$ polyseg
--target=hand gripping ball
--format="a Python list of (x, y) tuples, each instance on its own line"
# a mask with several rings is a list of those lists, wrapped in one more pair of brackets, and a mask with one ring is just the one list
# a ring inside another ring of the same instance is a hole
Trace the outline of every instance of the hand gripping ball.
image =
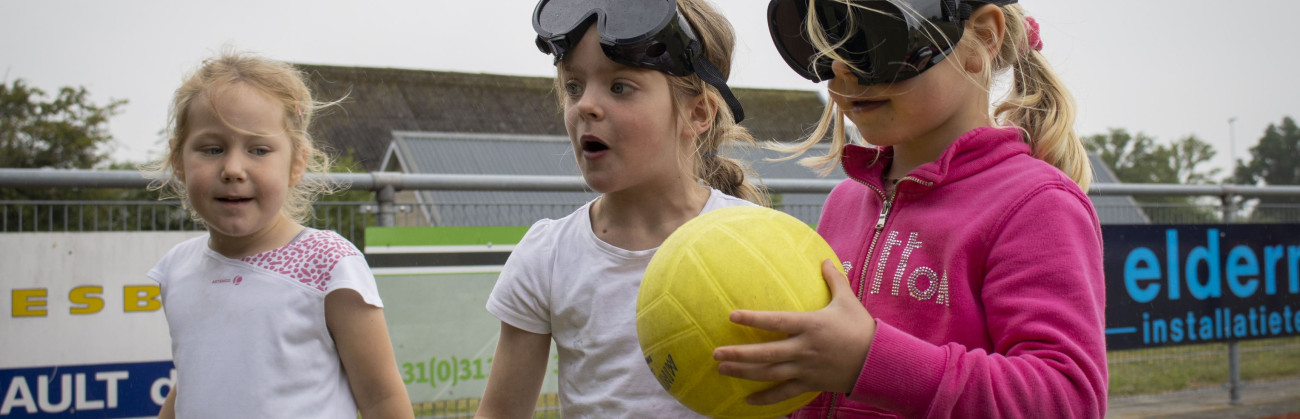
[(775, 383), (744, 380), (719, 374), (711, 353), (718, 346), (754, 343), (784, 339), (786, 335), (730, 323), (729, 315), (734, 309), (796, 311), (810, 311), (825, 308), (831, 297), (821, 274), (822, 261), (828, 259), (839, 263), (832, 249), (815, 231), (790, 215), (763, 207), (743, 206), (723, 208), (706, 213), (684, 224), (665, 240), (649, 263), (638, 295), (636, 319), (639, 342), (649, 368), (662, 386), (681, 403), (699, 413), (717, 418), (768, 418), (787, 414), (811, 401), (818, 393), (807, 393), (774, 405), (758, 406), (748, 404), (745, 399), (749, 394), (771, 387)]

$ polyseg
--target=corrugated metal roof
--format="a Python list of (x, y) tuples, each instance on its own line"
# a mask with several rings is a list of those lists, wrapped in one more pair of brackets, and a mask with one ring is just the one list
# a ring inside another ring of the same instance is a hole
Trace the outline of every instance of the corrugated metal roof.
[(579, 173), (569, 140), (566, 136), (449, 133), (394, 132), (394, 137), (400, 144), (404, 144), (409, 155), (412, 172), (419, 173), (529, 175), (575, 175)]
[[(580, 175), (568, 138), (563, 136), (418, 132), (400, 131), (393, 134), (397, 150), (409, 173), (535, 175), (575, 176)], [(485, 192), (463, 191), (425, 191), (420, 194), (426, 204), (438, 204), (443, 208), (468, 206), (507, 205), (515, 206), (508, 215), (468, 211), (450, 213), (443, 211), (428, 216), (438, 225), (529, 224), (540, 218), (558, 218), (599, 195), (595, 193), (563, 192)], [(723, 149), (723, 155), (750, 162), (761, 178), (816, 178), (815, 174), (793, 162), (768, 162), (761, 159), (778, 157), (780, 153), (751, 147)], [(785, 194), (780, 201), (790, 206), (819, 206), (824, 200), (824, 194)], [(816, 221), (815, 210), (789, 211), (810, 224)], [(843, 174), (837, 173), (831, 177), (843, 178)]]

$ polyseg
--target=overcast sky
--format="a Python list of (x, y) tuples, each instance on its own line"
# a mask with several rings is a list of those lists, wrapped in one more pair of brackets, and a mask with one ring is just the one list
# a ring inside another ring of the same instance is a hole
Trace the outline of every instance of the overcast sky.
[[(118, 143), (113, 159), (140, 161), (160, 152), (159, 133), (166, 123), (167, 102), (183, 74), (226, 44), (280, 60), (301, 63), (540, 76), (554, 75), (550, 58), (536, 51), (529, 18), (536, 0), (314, 1), (256, 1), (186, 2), (182, 1), (0, 0), (0, 82), (18, 79), (51, 92), (64, 85), (86, 86), (95, 102), (106, 103), (111, 98), (131, 101), (109, 124)], [(1296, 47), (1300, 2), (1281, 0), (1206, 1), (1202, 0), (1028, 0), (1021, 4), (1040, 21), (1046, 53), (1075, 95), (1080, 106), (1077, 130), (1083, 135), (1102, 133), (1112, 126), (1148, 134), (1165, 143), (1193, 134), (1213, 144), (1221, 153), (1215, 164), (1227, 167), (1231, 118), (1235, 118), (1235, 154), (1243, 159), (1270, 123), (1279, 123), (1284, 116), (1300, 117), (1300, 52)], [(731, 85), (746, 87), (819, 90), (823, 88), (797, 77), (782, 61), (771, 44), (765, 21), (766, 0), (712, 0), (737, 28), (738, 44)]]

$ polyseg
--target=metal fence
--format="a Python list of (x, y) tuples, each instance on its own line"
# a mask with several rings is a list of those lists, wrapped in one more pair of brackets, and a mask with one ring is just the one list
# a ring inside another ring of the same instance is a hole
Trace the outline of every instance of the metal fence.
[[(584, 202), (559, 202), (524, 204), (476, 203), (445, 204), (398, 201), (398, 190), (546, 191), (561, 192), (585, 191), (585, 185), (579, 177), (553, 177), (370, 174), (331, 175), (332, 180), (347, 184), (353, 189), (374, 191), (375, 202), (317, 202), (310, 227), (334, 230), (357, 243), (364, 242), (365, 227), (429, 225), (428, 213), (457, 214), (459, 219), (477, 218), (485, 225), (501, 225), (501, 220), (518, 220), (522, 213), (556, 219), (572, 212)], [(1116, 351), (1107, 353), (1111, 375), (1110, 394), (1112, 399), (1178, 391), (1230, 392), (1233, 401), (1257, 384), (1280, 381), (1300, 381), (1300, 337)], [(1100, 184), (1089, 190), (1092, 197), (1132, 196), (1132, 200), (1109, 200), (1095, 207), (1103, 220), (1112, 219), (1111, 215), (1138, 210), (1147, 222), (1158, 224), (1235, 223), (1265, 222), (1276, 223), (1300, 223), (1300, 204), (1258, 204), (1255, 197), (1300, 197), (1300, 186), (1266, 187), (1226, 185), (1128, 185)], [(8, 201), (0, 201), (0, 232), (105, 231), (157, 231), (202, 229), (176, 201)], [(133, 171), (36, 170), (0, 169), (0, 188), (36, 187), (49, 188), (91, 187), (106, 188), (142, 188), (149, 182)], [(418, 417), (470, 417), (478, 406), (478, 399), (414, 403)], [(838, 181), (768, 179), (765, 183), (772, 194), (826, 194)], [(821, 205), (779, 203), (773, 206), (804, 220), (815, 220)], [(535, 417), (558, 417), (558, 401), (553, 393), (541, 396)]]

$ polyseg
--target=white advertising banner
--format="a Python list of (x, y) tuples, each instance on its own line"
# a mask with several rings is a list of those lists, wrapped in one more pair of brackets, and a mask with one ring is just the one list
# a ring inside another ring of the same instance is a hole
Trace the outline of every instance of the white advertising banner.
[(154, 416), (173, 380), (169, 334), (156, 283), (145, 274), (172, 246), (203, 232), (98, 232), (94, 233), (0, 233), (0, 239), (0, 354), (0, 418), (91, 417), (110, 418)]

